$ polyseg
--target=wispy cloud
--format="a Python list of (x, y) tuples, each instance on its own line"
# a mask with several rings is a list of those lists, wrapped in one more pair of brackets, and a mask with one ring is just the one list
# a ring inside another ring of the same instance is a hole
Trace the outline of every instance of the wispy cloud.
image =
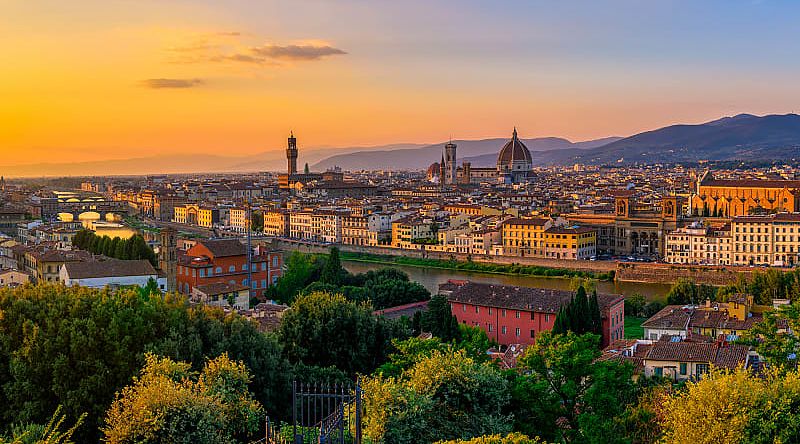
[(298, 60), (305, 61), (318, 60), (328, 56), (348, 54), (345, 51), (328, 45), (313, 45), (309, 44), (303, 45), (291, 45), (283, 46), (272, 44), (269, 44), (258, 47), (249, 48), (251, 52), (262, 57), (285, 60)]
[(152, 79), (146, 79), (141, 81), (142, 86), (154, 89), (168, 89), (166, 88), (181, 89), (190, 88), (200, 86), (205, 83), (202, 79), (196, 78), (187, 79), (173, 78), (154, 78)]
[(183, 44), (171, 47), (167, 50), (171, 53), (171, 61), (175, 63), (190, 64), (210, 62), (217, 63), (231, 62), (267, 66), (281, 65), (281, 62), (298, 62), (317, 61), (328, 57), (347, 54), (347, 52), (321, 40), (309, 40), (297, 41), (284, 45), (269, 42), (255, 45), (251, 36), (239, 32), (233, 31), (202, 34)]

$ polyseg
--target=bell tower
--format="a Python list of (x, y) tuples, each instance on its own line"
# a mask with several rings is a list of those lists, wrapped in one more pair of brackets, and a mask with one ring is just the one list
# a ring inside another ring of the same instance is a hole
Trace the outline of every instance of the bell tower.
[(457, 182), (456, 178), (457, 172), (456, 157), (456, 153), (457, 145), (451, 142), (450, 142), (445, 145), (445, 158), (446, 166), (445, 171), (447, 184), (454, 184)]
[(298, 153), (296, 141), (296, 138), (294, 137), (292, 132), (290, 132), (290, 136), (288, 139), (288, 144), (286, 152), (288, 164), (288, 174), (293, 175), (297, 173), (297, 161)]

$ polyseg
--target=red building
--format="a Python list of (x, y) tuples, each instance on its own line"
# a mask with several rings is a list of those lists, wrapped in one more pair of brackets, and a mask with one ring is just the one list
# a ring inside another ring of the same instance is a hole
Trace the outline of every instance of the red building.
[[(484, 284), (468, 282), (450, 282), (440, 287), (440, 293), (448, 296), (452, 313), (461, 323), (482, 328), (490, 338), (502, 345), (519, 344), (533, 344), (539, 333), (552, 329), (559, 309), (570, 301), (574, 293), (570, 291)], [(598, 302), (601, 310), (602, 326), (602, 347), (606, 346), (612, 341), (624, 338), (624, 298), (619, 295), (598, 294)]]
[[(176, 279), (178, 292), (189, 295), (196, 286), (217, 283), (237, 284), (248, 286), (247, 247), (236, 239), (201, 240), (179, 258)], [(258, 246), (253, 249), (252, 260), (252, 278), (251, 295), (260, 296), (269, 286), (274, 284), (281, 275), (283, 263), (282, 255), (278, 252), (267, 251)]]

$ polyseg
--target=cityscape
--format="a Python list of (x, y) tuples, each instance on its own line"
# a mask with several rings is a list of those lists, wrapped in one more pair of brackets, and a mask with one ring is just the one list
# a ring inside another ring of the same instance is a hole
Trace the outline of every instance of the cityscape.
[[(128, 4), (88, 0), (71, 4), (12, 2), (5, 35), (20, 63), (5, 73), (11, 100), (26, 104), (5, 114), (0, 132), (0, 444), (137, 443), (385, 444), (702, 443), (800, 443), (800, 129), (795, 59), (787, 60), (800, 6), (778, 1), (630, 4), (623, 2), (534, 2), (439, 4), (232, 2), (228, 9), (207, 1)], [(28, 58), (37, 51), (51, 64), (46, 73)], [(35, 38), (17, 22), (51, 29)]]

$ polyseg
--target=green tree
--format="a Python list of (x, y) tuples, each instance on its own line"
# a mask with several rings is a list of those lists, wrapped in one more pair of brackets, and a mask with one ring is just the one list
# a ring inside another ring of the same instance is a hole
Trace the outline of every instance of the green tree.
[(635, 398), (635, 388), (631, 379), (633, 370), (630, 365), (609, 361), (596, 361), (600, 355), (599, 336), (592, 334), (578, 335), (570, 331), (562, 335), (544, 331), (520, 361), (523, 372), (516, 380), (513, 390), (513, 410), (518, 430), (530, 434), (538, 434), (546, 439), (580, 443), (602, 443), (621, 442), (623, 433), (616, 419)]
[(421, 327), (423, 331), (429, 332), (434, 336), (445, 342), (449, 342), (458, 339), (460, 334), (456, 317), (452, 314), (450, 305), (445, 296), (437, 295), (432, 298), (428, 305), (427, 310), (423, 313), (421, 321)]
[(645, 297), (638, 293), (637, 293), (625, 298), (624, 304), (625, 306), (624, 310), (626, 315), (637, 317), (641, 317), (645, 316), (644, 311), (647, 302)]
[(433, 350), (429, 355), (418, 360), (399, 377), (374, 376), (363, 381), (365, 410), (364, 425), (365, 436), (373, 442), (388, 444), (432, 443), (444, 439), (467, 439), (487, 434), (510, 432), (510, 416), (503, 413), (510, 399), (508, 383), (496, 367), (488, 363), (477, 363), (462, 350)]
[(686, 279), (679, 279), (671, 288), (667, 295), (667, 304), (674, 305), (700, 304), (707, 300), (716, 301), (716, 288), (704, 284), (698, 285), (691, 281)]
[(251, 217), (251, 230), (254, 232), (260, 233), (264, 231), (264, 217), (263, 212), (259, 211), (253, 211)]
[(338, 285), (342, 284), (343, 276), (346, 272), (342, 267), (339, 255), (339, 249), (336, 247), (331, 247), (329, 254), (321, 273), (320, 281), (325, 284)]
[(298, 297), (282, 318), (278, 333), (287, 358), (292, 362), (301, 362), (307, 365), (324, 367), (334, 366), (350, 375), (372, 371), (385, 361), (387, 355), (390, 351), (391, 339), (398, 337), (407, 337), (409, 332), (397, 324), (372, 315), (372, 310), (369, 305), (346, 300), (343, 296), (324, 293), (313, 293)]
[(269, 288), (270, 293), (274, 299), (284, 303), (291, 303), (298, 294), (305, 288), (313, 282), (317, 280), (321, 271), (321, 265), (314, 257), (294, 251), (290, 255), (286, 261), (286, 269), (275, 285)]
[(86, 422), (76, 431), (77, 442), (98, 441), (98, 423), (113, 400), (114, 393), (126, 385), (144, 362), (144, 352), (149, 351), (192, 363), (195, 369), (201, 368), (206, 358), (227, 352), (232, 359), (244, 361), (254, 375), (251, 388), (260, 402), (273, 413), (280, 414), (289, 410), (291, 369), (276, 338), (258, 331), (255, 324), (235, 313), (227, 314), (217, 308), (188, 305), (186, 299), (172, 294), (156, 297), (131, 289), (114, 291), (42, 284), (0, 290), (0, 372), (0, 423), (45, 423), (50, 417), (54, 405), (63, 405), (64, 413), (74, 419), (87, 412)]
[(111, 443), (232, 443), (254, 437), (261, 427), (263, 409), (247, 390), (250, 374), (243, 363), (230, 360), (225, 354), (207, 362), (199, 375), (191, 371), (191, 364), (158, 357), (149, 353), (145, 358), (145, 365), (139, 377), (135, 377), (132, 384), (122, 389), (107, 413), (103, 432), (105, 441)]
[(753, 345), (758, 353), (771, 365), (781, 369), (797, 368), (798, 358), (800, 354), (800, 338), (796, 335), (800, 330), (800, 302), (796, 302), (789, 305), (783, 306), (776, 310), (765, 312), (762, 321), (754, 325), (742, 338), (743, 342)]

